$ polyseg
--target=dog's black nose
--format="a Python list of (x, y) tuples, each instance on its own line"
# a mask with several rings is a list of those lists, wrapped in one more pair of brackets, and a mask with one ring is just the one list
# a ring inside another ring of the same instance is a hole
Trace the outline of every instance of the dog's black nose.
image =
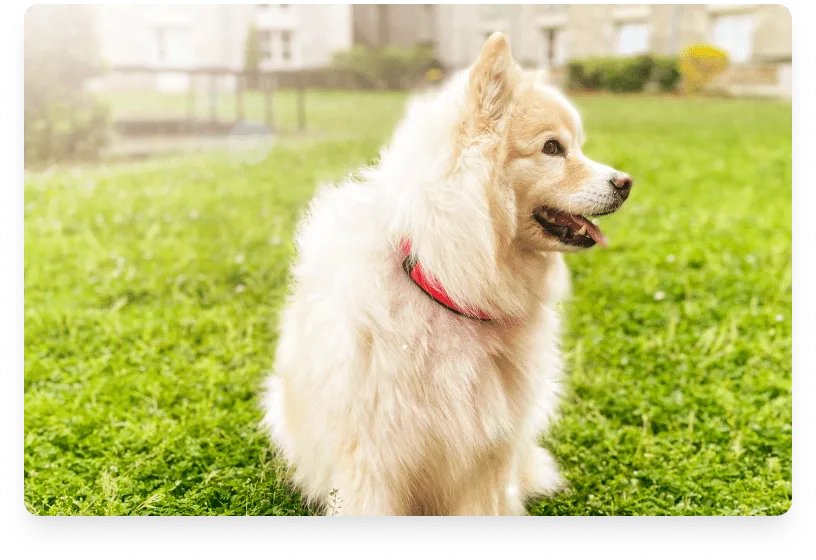
[(613, 174), (609, 181), (610, 185), (614, 188), (621, 192), (624, 196), (628, 195), (631, 189), (633, 182), (632, 178), (628, 175), (623, 173), (617, 173)]

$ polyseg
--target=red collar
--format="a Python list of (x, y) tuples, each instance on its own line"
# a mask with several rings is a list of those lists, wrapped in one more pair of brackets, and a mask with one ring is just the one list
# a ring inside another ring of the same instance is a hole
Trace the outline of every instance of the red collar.
[(444, 289), (435, 278), (426, 274), (422, 268), (421, 263), (411, 258), (411, 241), (403, 239), (400, 244), (400, 248), (405, 256), (403, 263), (403, 268), (408, 275), (419, 288), (428, 296), (441, 305), (449, 310), (474, 320), (489, 321), (495, 319), (485, 312), (478, 310), (465, 310), (452, 301)]

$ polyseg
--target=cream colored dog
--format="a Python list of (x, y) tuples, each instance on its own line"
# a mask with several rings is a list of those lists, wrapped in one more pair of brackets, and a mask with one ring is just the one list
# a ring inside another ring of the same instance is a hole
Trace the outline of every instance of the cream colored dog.
[(568, 276), (561, 253), (605, 243), (602, 233), (584, 216), (614, 212), (628, 196), (631, 178), (585, 157), (580, 149), (583, 139), (579, 114), (556, 90), (539, 83), (514, 63), (507, 40), (498, 32), (489, 38), (475, 64), (436, 92), (414, 100), (377, 166), (361, 171), (361, 177), (318, 193), (296, 236), (298, 255), (292, 269), (293, 289), (281, 317), (275, 376), (268, 381), (266, 422), (305, 496), (331, 513), (372, 515), (443, 514), (522, 514), (526, 497), (551, 494), (564, 486), (552, 456), (536, 444), (554, 414), (560, 389), (559, 319), (554, 305), (568, 288)]

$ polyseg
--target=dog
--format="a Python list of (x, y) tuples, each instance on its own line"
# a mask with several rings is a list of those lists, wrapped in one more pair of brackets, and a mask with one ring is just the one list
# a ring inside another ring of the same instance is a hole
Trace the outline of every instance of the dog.
[(523, 515), (527, 498), (551, 495), (566, 486), (552, 456), (537, 443), (556, 413), (562, 376), (556, 303), (568, 293), (570, 279), (562, 256), (606, 241), (591, 217), (617, 211), (630, 194), (632, 178), (584, 156), (581, 117), (563, 95), (514, 63), (507, 39), (499, 32), (489, 37), (473, 65), (433, 92), (413, 98), (379, 162), (339, 185), (318, 192), (298, 228), (290, 294), (281, 313), (274, 372), (266, 384), (264, 421), (304, 497), (330, 515)]

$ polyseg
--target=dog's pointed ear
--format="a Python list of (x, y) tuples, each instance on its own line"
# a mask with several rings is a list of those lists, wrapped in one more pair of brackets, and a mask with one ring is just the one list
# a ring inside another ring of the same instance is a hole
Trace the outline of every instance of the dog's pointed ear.
[(509, 43), (501, 32), (495, 32), (488, 38), (470, 72), (468, 88), (471, 106), (477, 113), (485, 116), (492, 120), (500, 118), (512, 98), (513, 91), (521, 76), (517, 66), (513, 60)]

